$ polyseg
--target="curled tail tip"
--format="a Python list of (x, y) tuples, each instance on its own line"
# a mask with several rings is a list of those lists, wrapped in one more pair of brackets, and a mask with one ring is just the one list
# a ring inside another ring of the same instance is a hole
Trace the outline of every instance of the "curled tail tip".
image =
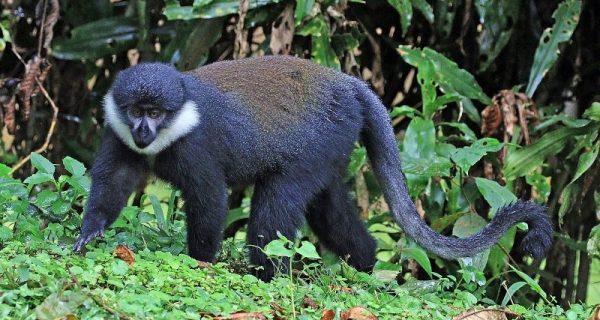
[(543, 258), (552, 245), (553, 226), (546, 207), (530, 201), (517, 200), (513, 203), (499, 210), (497, 215), (502, 215), (517, 214), (523, 217), (522, 221), (526, 222), (529, 228), (528, 232), (522, 240), (519, 246), (520, 251), (531, 256), (536, 259)]

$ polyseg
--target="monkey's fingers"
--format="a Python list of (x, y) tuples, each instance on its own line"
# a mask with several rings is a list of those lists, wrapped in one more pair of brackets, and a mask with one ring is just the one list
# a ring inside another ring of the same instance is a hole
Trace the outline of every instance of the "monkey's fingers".
[(81, 234), (76, 241), (74, 247), (73, 246), (73, 251), (77, 252), (81, 252), (81, 251), (85, 246), (88, 243), (95, 238), (99, 236), (103, 236), (104, 235), (104, 231), (103, 230), (99, 230), (86, 235)]

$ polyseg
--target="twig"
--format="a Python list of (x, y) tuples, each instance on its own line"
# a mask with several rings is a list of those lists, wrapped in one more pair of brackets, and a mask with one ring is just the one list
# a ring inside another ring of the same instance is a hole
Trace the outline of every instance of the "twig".
[(38, 44), (38, 56), (41, 51), (43, 42), (44, 42), (44, 30), (46, 22), (47, 1), (48, 0), (44, 0), (44, 2), (43, 7), (44, 5), (41, 23), (39, 39)]
[[(52, 120), (44, 142), (42, 146), (32, 152), (39, 154), (47, 150), (49, 144), (54, 132), (57, 122), (57, 118), (59, 109), (39, 80), (36, 77), (35, 80), (38, 85), (40, 90), (43, 94), (50, 104), (52, 109)], [(11, 175), (22, 167), (26, 162), (30, 160), (32, 154), (29, 154), (22, 159), (13, 167), (9, 173)]]

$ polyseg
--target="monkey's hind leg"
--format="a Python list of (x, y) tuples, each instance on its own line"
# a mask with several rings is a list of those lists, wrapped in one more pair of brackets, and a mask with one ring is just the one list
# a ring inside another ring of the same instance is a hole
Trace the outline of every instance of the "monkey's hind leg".
[(329, 249), (348, 262), (352, 266), (361, 271), (371, 271), (375, 262), (376, 241), (370, 236), (364, 223), (359, 216), (357, 207), (350, 199), (347, 188), (341, 178), (334, 181), (312, 201), (306, 213), (307, 221), (312, 230), (316, 233), (322, 243)]
[(271, 280), (277, 269), (286, 274), (289, 267), (289, 259), (285, 258), (274, 261), (269, 260), (261, 249), (273, 240), (278, 239), (277, 231), (287, 238), (293, 241), (299, 226), (303, 223), (304, 213), (309, 202), (322, 187), (319, 183), (309, 178), (287, 174), (270, 177), (256, 183), (252, 200), (251, 213), (248, 225), (248, 244), (250, 248), (250, 261), (253, 265), (262, 267), (262, 270), (257, 270), (258, 277), (265, 281)]

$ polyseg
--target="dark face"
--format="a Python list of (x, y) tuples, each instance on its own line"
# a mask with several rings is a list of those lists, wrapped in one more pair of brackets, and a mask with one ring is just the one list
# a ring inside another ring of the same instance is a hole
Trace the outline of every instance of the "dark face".
[(135, 104), (131, 106), (128, 106), (126, 111), (128, 119), (130, 123), (131, 134), (136, 145), (140, 148), (144, 148), (151, 144), (156, 138), (158, 129), (164, 127), (164, 122), (168, 112), (161, 107), (149, 104)]

